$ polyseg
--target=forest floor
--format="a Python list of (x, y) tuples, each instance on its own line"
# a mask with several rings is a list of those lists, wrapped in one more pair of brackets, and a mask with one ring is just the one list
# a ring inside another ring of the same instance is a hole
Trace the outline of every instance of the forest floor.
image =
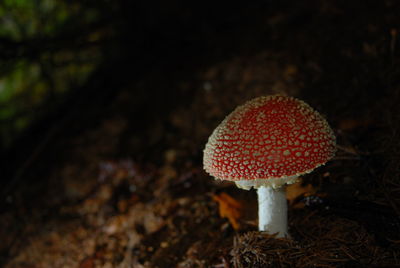
[[(378, 5), (354, 9), (323, 1), (317, 6), (278, 7), (265, 16), (258, 15), (258, 26), (253, 29), (242, 28), (235, 35), (239, 44), (230, 56), (183, 70), (169, 69), (166, 62), (158, 62), (150, 73), (120, 91), (103, 112), (104, 116), (76, 135), (55, 141), (51, 154), (36, 163), (48, 171), (28, 174), (8, 198), (0, 217), (0, 264), (7, 268), (76, 267), (85, 268), (108, 267), (400, 267), (400, 141), (400, 110), (397, 105), (400, 100), (399, 22), (392, 1), (383, 1)], [(215, 127), (237, 106), (254, 97), (271, 94), (285, 94), (303, 99), (322, 114), (330, 124), (337, 136), (338, 150), (336, 157), (325, 165), (302, 177), (302, 182), (288, 188), (290, 239), (279, 239), (257, 231), (257, 203), (255, 191), (239, 190), (232, 183), (216, 181), (202, 169), (202, 155), (205, 143)], [(169, 96), (164, 100), (152, 93), (160, 91)]]

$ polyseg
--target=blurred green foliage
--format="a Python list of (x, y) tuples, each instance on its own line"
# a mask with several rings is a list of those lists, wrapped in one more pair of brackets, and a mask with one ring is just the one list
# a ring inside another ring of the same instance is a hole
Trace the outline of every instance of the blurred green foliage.
[(75, 1), (49, 0), (3, 0), (0, 9), (0, 35), (10, 37), (16, 40), (22, 40), (28, 37), (50, 35), (57, 33), (62, 27), (65, 27), (68, 22), (73, 19), (79, 18), (80, 23), (84, 22), (89, 23), (95, 21), (98, 17), (99, 14), (95, 8), (88, 8), (82, 3)]
[(101, 48), (99, 42), (109, 33), (106, 27), (99, 27), (98, 23), (102, 17), (101, 5), (90, 4), (90, 1), (44, 0), (2, 0), (0, 4), (0, 149), (9, 147), (19, 134), (60, 102), (65, 94), (83, 85), (102, 60)]

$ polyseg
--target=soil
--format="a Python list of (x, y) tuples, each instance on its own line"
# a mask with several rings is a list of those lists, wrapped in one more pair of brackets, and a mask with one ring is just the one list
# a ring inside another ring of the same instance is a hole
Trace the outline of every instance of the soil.
[[(312, 1), (287, 4), (247, 5), (235, 13), (212, 13), (198, 24), (195, 32), (178, 41), (197, 43), (180, 54), (167, 52), (149, 64), (139, 77), (121, 85), (101, 109), (95, 108), (90, 121), (77, 118), (71, 123), (60, 125), (61, 129), (39, 154), (34, 154), (28, 166), (21, 168), (22, 175), (5, 197), (0, 216), (0, 265), (8, 268), (71, 267), (89, 268), (100, 267), (400, 267), (400, 154), (400, 109), (399, 4), (394, 1)], [(290, 95), (306, 101), (326, 118), (337, 136), (338, 150), (336, 157), (325, 165), (302, 177), (301, 183), (288, 189), (290, 239), (281, 239), (257, 231), (257, 202), (255, 192), (237, 189), (232, 183), (215, 180), (202, 170), (202, 151), (212, 130), (237, 106), (254, 97), (271, 94)], [(178, 18), (191, 21), (190, 12)]]

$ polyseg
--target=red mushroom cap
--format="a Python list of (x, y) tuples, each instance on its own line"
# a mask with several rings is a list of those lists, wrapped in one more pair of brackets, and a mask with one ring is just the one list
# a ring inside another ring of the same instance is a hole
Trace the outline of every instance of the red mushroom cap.
[[(288, 182), (287, 177), (295, 178), (299, 175), (310, 172), (317, 167), (324, 164), (335, 155), (336, 147), (336, 140), (333, 132), (324, 118), (303, 101), (290, 97), (274, 95), (254, 99), (238, 107), (217, 127), (209, 138), (204, 151), (204, 169), (211, 175), (218, 179), (238, 181), (247, 180), (269, 180), (278, 186)], [(275, 182), (281, 178), (286, 180), (280, 183)]]

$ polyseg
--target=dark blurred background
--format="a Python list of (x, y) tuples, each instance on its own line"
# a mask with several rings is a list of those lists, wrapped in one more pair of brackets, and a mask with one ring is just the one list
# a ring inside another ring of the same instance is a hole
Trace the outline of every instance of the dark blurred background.
[[(157, 73), (153, 80), (170, 81), (177, 77), (182, 78), (205, 66), (239, 55), (252, 55), (268, 47), (269, 51), (285, 52), (287, 58), (298, 64), (305, 72), (304, 80), (309, 83), (300, 95), (309, 99), (320, 98), (320, 105), (336, 102), (330, 111), (346, 113), (348, 104), (364, 107), (373, 99), (394, 93), (391, 85), (398, 82), (398, 69), (393, 67), (397, 62), (397, 32), (398, 20), (395, 1), (338, 1), (333, 4), (329, 1), (278, 1), (221, 2), (201, 1), (136, 1), (120, 0), (72, 1), (58, 0), (18, 1), (4, 0), (0, 8), (0, 144), (2, 189), (5, 195), (26, 173), (35, 172), (32, 166), (45, 168), (52, 165), (62, 153), (54, 144), (71, 135), (77, 135), (84, 129), (94, 125), (108, 111), (107, 107), (120, 91), (142, 77), (150, 77)], [(136, 87), (129, 92), (136, 100), (130, 109), (123, 112), (142, 115), (135, 119), (141, 130), (153, 119), (184, 100), (189, 104), (196, 90), (179, 90), (172, 85), (155, 83), (151, 90), (146, 87)], [(314, 59), (320, 66), (312, 65)], [(316, 74), (325, 78), (317, 79)], [(323, 97), (329, 94), (329, 99)]]
[[(240, 5), (217, 3), (174, 1), (65, 1), (61, 0), (29, 1), (4, 1), (0, 7), (0, 142), (2, 190), (8, 191), (40, 157), (56, 140), (72, 134), (76, 134), (84, 128), (94, 124), (120, 90), (140, 77), (151, 75), (153, 69), (175, 70), (179, 72), (188, 72), (192, 69), (230, 53), (237, 47), (236, 43), (246, 36), (245, 30), (238, 36), (236, 31), (245, 28), (256, 19), (252, 16), (242, 19), (243, 13), (256, 11), (258, 7), (267, 7), (267, 2), (255, 2), (251, 4)], [(137, 109), (144, 116), (141, 120), (146, 121), (147, 112), (153, 113), (167, 103), (171, 106), (180, 96), (167, 86), (147, 92), (131, 92), (138, 97)], [(153, 106), (146, 105), (150, 98)], [(52, 163), (50, 158), (48, 165)]]

